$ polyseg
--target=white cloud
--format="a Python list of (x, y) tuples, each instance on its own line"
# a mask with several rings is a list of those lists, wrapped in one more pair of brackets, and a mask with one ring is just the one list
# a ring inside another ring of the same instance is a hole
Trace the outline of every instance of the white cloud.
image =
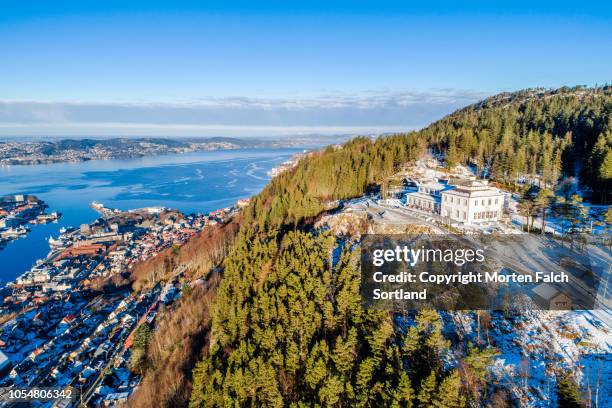
[(146, 123), (87, 123), (39, 124), (29, 125), (18, 123), (0, 123), (0, 135), (9, 136), (84, 136), (161, 136), (187, 137), (198, 136), (281, 136), (319, 134), (337, 135), (342, 134), (373, 134), (410, 131), (415, 128), (404, 126), (260, 126), (246, 125), (242, 126), (222, 125), (187, 125), (175, 124), (165, 125)]
[(62, 102), (42, 101), (0, 101), (0, 135), (7, 136), (64, 135), (162, 135), (171, 136), (277, 134), (319, 132), (323, 133), (338, 132), (355, 133), (406, 130), (423, 126), (458, 108), (481, 99), (487, 95), (478, 92), (447, 89), (426, 91), (370, 91), (359, 94), (347, 94), (339, 93), (310, 97), (265, 98), (241, 97), (205, 98), (196, 100), (170, 103), (150, 101), (106, 102), (66, 101)]

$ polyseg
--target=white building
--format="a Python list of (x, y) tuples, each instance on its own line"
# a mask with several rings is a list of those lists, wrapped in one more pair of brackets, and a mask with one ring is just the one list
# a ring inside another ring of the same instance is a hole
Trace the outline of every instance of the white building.
[(496, 188), (489, 186), (486, 181), (472, 181), (467, 185), (455, 186), (457, 188), (441, 191), (441, 210), (440, 214), (443, 218), (452, 222), (456, 222), (466, 224), (482, 224), (498, 222), (503, 215), (505, 195), (502, 191)]
[(441, 192), (446, 189), (452, 188), (449, 185), (430, 180), (419, 184), (418, 185), (418, 191), (409, 193), (406, 196), (406, 206), (428, 212), (439, 214), (440, 212), (441, 196)]

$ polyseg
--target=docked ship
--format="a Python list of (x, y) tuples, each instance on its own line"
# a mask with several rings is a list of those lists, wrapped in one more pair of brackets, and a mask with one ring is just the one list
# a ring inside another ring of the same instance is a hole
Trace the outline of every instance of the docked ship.
[(56, 239), (50, 236), (48, 239), (48, 243), (51, 248), (53, 249), (62, 248), (66, 246), (67, 244), (67, 240), (62, 238), (60, 235), (60, 238)]
[(10, 228), (0, 232), (0, 236), (3, 238), (8, 239), (14, 239), (20, 236), (26, 235), (29, 230), (22, 226), (20, 226), (16, 228)]
[(103, 204), (96, 201), (92, 201), (91, 205), (90, 205), (92, 209), (93, 209), (100, 212), (101, 211), (105, 209), (104, 205)]
[(57, 222), (57, 221), (61, 215), (61, 214), (57, 212), (53, 212), (49, 214), (42, 214), (38, 215), (35, 219), (31, 220), (30, 223), (37, 224), (44, 224), (50, 222)]

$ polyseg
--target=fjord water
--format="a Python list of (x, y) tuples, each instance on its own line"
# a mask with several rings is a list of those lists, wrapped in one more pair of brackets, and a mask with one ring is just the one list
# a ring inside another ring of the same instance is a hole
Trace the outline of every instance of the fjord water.
[(231, 205), (241, 198), (249, 197), (259, 192), (269, 180), (268, 171), (302, 150), (297, 148), (279, 149), (247, 149), (198, 152), (156, 156), (122, 160), (110, 160), (28, 166), (0, 167), (0, 195), (19, 194), (34, 194), (49, 205), (48, 212), (57, 211), (63, 213), (59, 222), (42, 225), (30, 225), (31, 231), (26, 237), (9, 242), (0, 252), (0, 288), (33, 266), (37, 259), (44, 258), (49, 251), (47, 240), (50, 236), (57, 237), (61, 227), (77, 227), (83, 223), (90, 223), (99, 216), (90, 207), (90, 203), (95, 200), (107, 206), (124, 210), (152, 206), (163, 206), (178, 209), (186, 213), (206, 212)]

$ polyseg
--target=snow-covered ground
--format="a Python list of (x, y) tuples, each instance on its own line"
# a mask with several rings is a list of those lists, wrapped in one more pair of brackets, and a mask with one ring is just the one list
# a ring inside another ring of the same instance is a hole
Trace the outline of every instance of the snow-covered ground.
[(428, 153), (414, 163), (410, 171), (410, 176), (417, 177), (423, 177), (433, 179), (446, 179), (450, 177), (465, 178), (475, 177), (476, 173), (474, 168), (462, 165), (457, 165), (450, 171), (444, 168), (443, 163), (440, 158)]
[[(612, 333), (609, 328), (602, 325), (587, 311), (541, 311), (533, 310), (507, 316), (500, 312), (491, 312), (488, 316), (490, 320), (485, 319), (486, 312), (480, 311), (480, 326), (477, 312), (440, 312), (444, 324), (443, 331), (447, 337), (453, 339), (455, 347), (467, 344), (477, 344), (494, 347), (499, 352), (489, 369), (490, 375), (489, 388), (499, 387), (509, 392), (516, 406), (540, 408), (556, 406), (556, 379), (559, 374), (569, 372), (579, 381), (584, 392), (583, 398), (591, 401), (594, 408), (596, 398), (599, 407), (609, 406), (612, 396)], [(403, 331), (415, 324), (411, 317), (399, 315), (395, 319), (396, 325)], [(446, 364), (448, 369), (456, 367), (462, 356), (452, 352)]]
[[(586, 231), (595, 235), (600, 235), (609, 234), (610, 230), (603, 221), (603, 215), (610, 206), (604, 205), (595, 205), (588, 203), (582, 203), (586, 210), (589, 220), (583, 227)], [(557, 235), (561, 235), (566, 232), (571, 228), (571, 224), (568, 220), (557, 217), (548, 210), (545, 222), (546, 232)], [(519, 199), (516, 195), (512, 195), (507, 206), (511, 213), (512, 222), (520, 228), (521, 225), (526, 225), (527, 218), (518, 213), (518, 207)], [(539, 213), (533, 220), (533, 226), (541, 230), (542, 226), (542, 220)]]
[[(481, 318), (479, 327), (476, 312), (441, 312), (445, 326), (445, 333), (459, 342), (483, 343), (499, 349), (499, 353), (490, 369), (493, 387), (499, 386), (511, 392), (513, 401), (520, 406), (539, 408), (556, 406), (556, 379), (558, 374), (569, 371), (580, 383), (586, 400), (590, 400), (593, 407), (612, 406), (612, 339), (611, 314), (609, 301), (612, 290), (605, 282), (610, 279), (610, 251), (600, 246), (586, 245), (582, 254), (588, 256), (593, 271), (600, 280), (597, 309), (590, 311), (549, 311), (533, 310), (507, 316), (499, 312), (490, 312), (490, 323), (486, 328)], [(400, 203), (393, 201), (383, 202), (366, 198), (361, 198), (348, 202), (346, 208), (363, 211), (375, 222), (385, 224), (420, 223), (431, 227), (432, 231), (445, 232), (443, 226), (437, 222), (436, 216), (404, 208)], [(407, 175), (413, 177), (446, 178), (450, 175), (440, 168), (440, 161), (431, 156), (419, 160)], [(608, 207), (585, 204), (592, 223), (587, 226), (595, 235), (609, 233), (601, 217)], [(549, 254), (555, 249), (543, 238), (540, 243), (546, 248), (534, 247), (523, 248), (511, 258), (525, 260), (525, 254), (534, 255), (526, 258), (534, 260), (543, 258), (535, 256), (543, 251)], [(564, 221), (551, 215), (546, 220), (546, 231), (557, 235), (568, 229)], [(512, 222), (518, 229), (526, 223), (526, 218), (517, 213), (518, 197), (512, 196), (509, 205)], [(404, 329), (411, 324), (410, 319), (398, 318), (395, 323)], [(537, 270), (555, 270), (555, 264), (534, 265)], [(467, 167), (454, 170), (466, 176), (473, 175), (473, 171)], [(541, 229), (541, 219), (537, 216), (533, 225)], [(458, 364), (455, 359), (448, 364)]]
[[(612, 333), (609, 328), (602, 325), (587, 311), (538, 311), (534, 310), (508, 316), (498, 312), (491, 313), (490, 325), (486, 326), (481, 316), (480, 343), (495, 347), (500, 353), (495, 359), (491, 368), (492, 382), (511, 392), (513, 400), (521, 406), (530, 407), (545, 407), (556, 406), (555, 384), (557, 374), (561, 372), (571, 372), (581, 384), (594, 404), (597, 386), (599, 383), (598, 400), (600, 408), (606, 405), (612, 398), (612, 390), (609, 385), (612, 381)], [(449, 312), (443, 314), (447, 332), (454, 331), (459, 337), (459, 341), (477, 342), (478, 332), (477, 316), (475, 312)]]

